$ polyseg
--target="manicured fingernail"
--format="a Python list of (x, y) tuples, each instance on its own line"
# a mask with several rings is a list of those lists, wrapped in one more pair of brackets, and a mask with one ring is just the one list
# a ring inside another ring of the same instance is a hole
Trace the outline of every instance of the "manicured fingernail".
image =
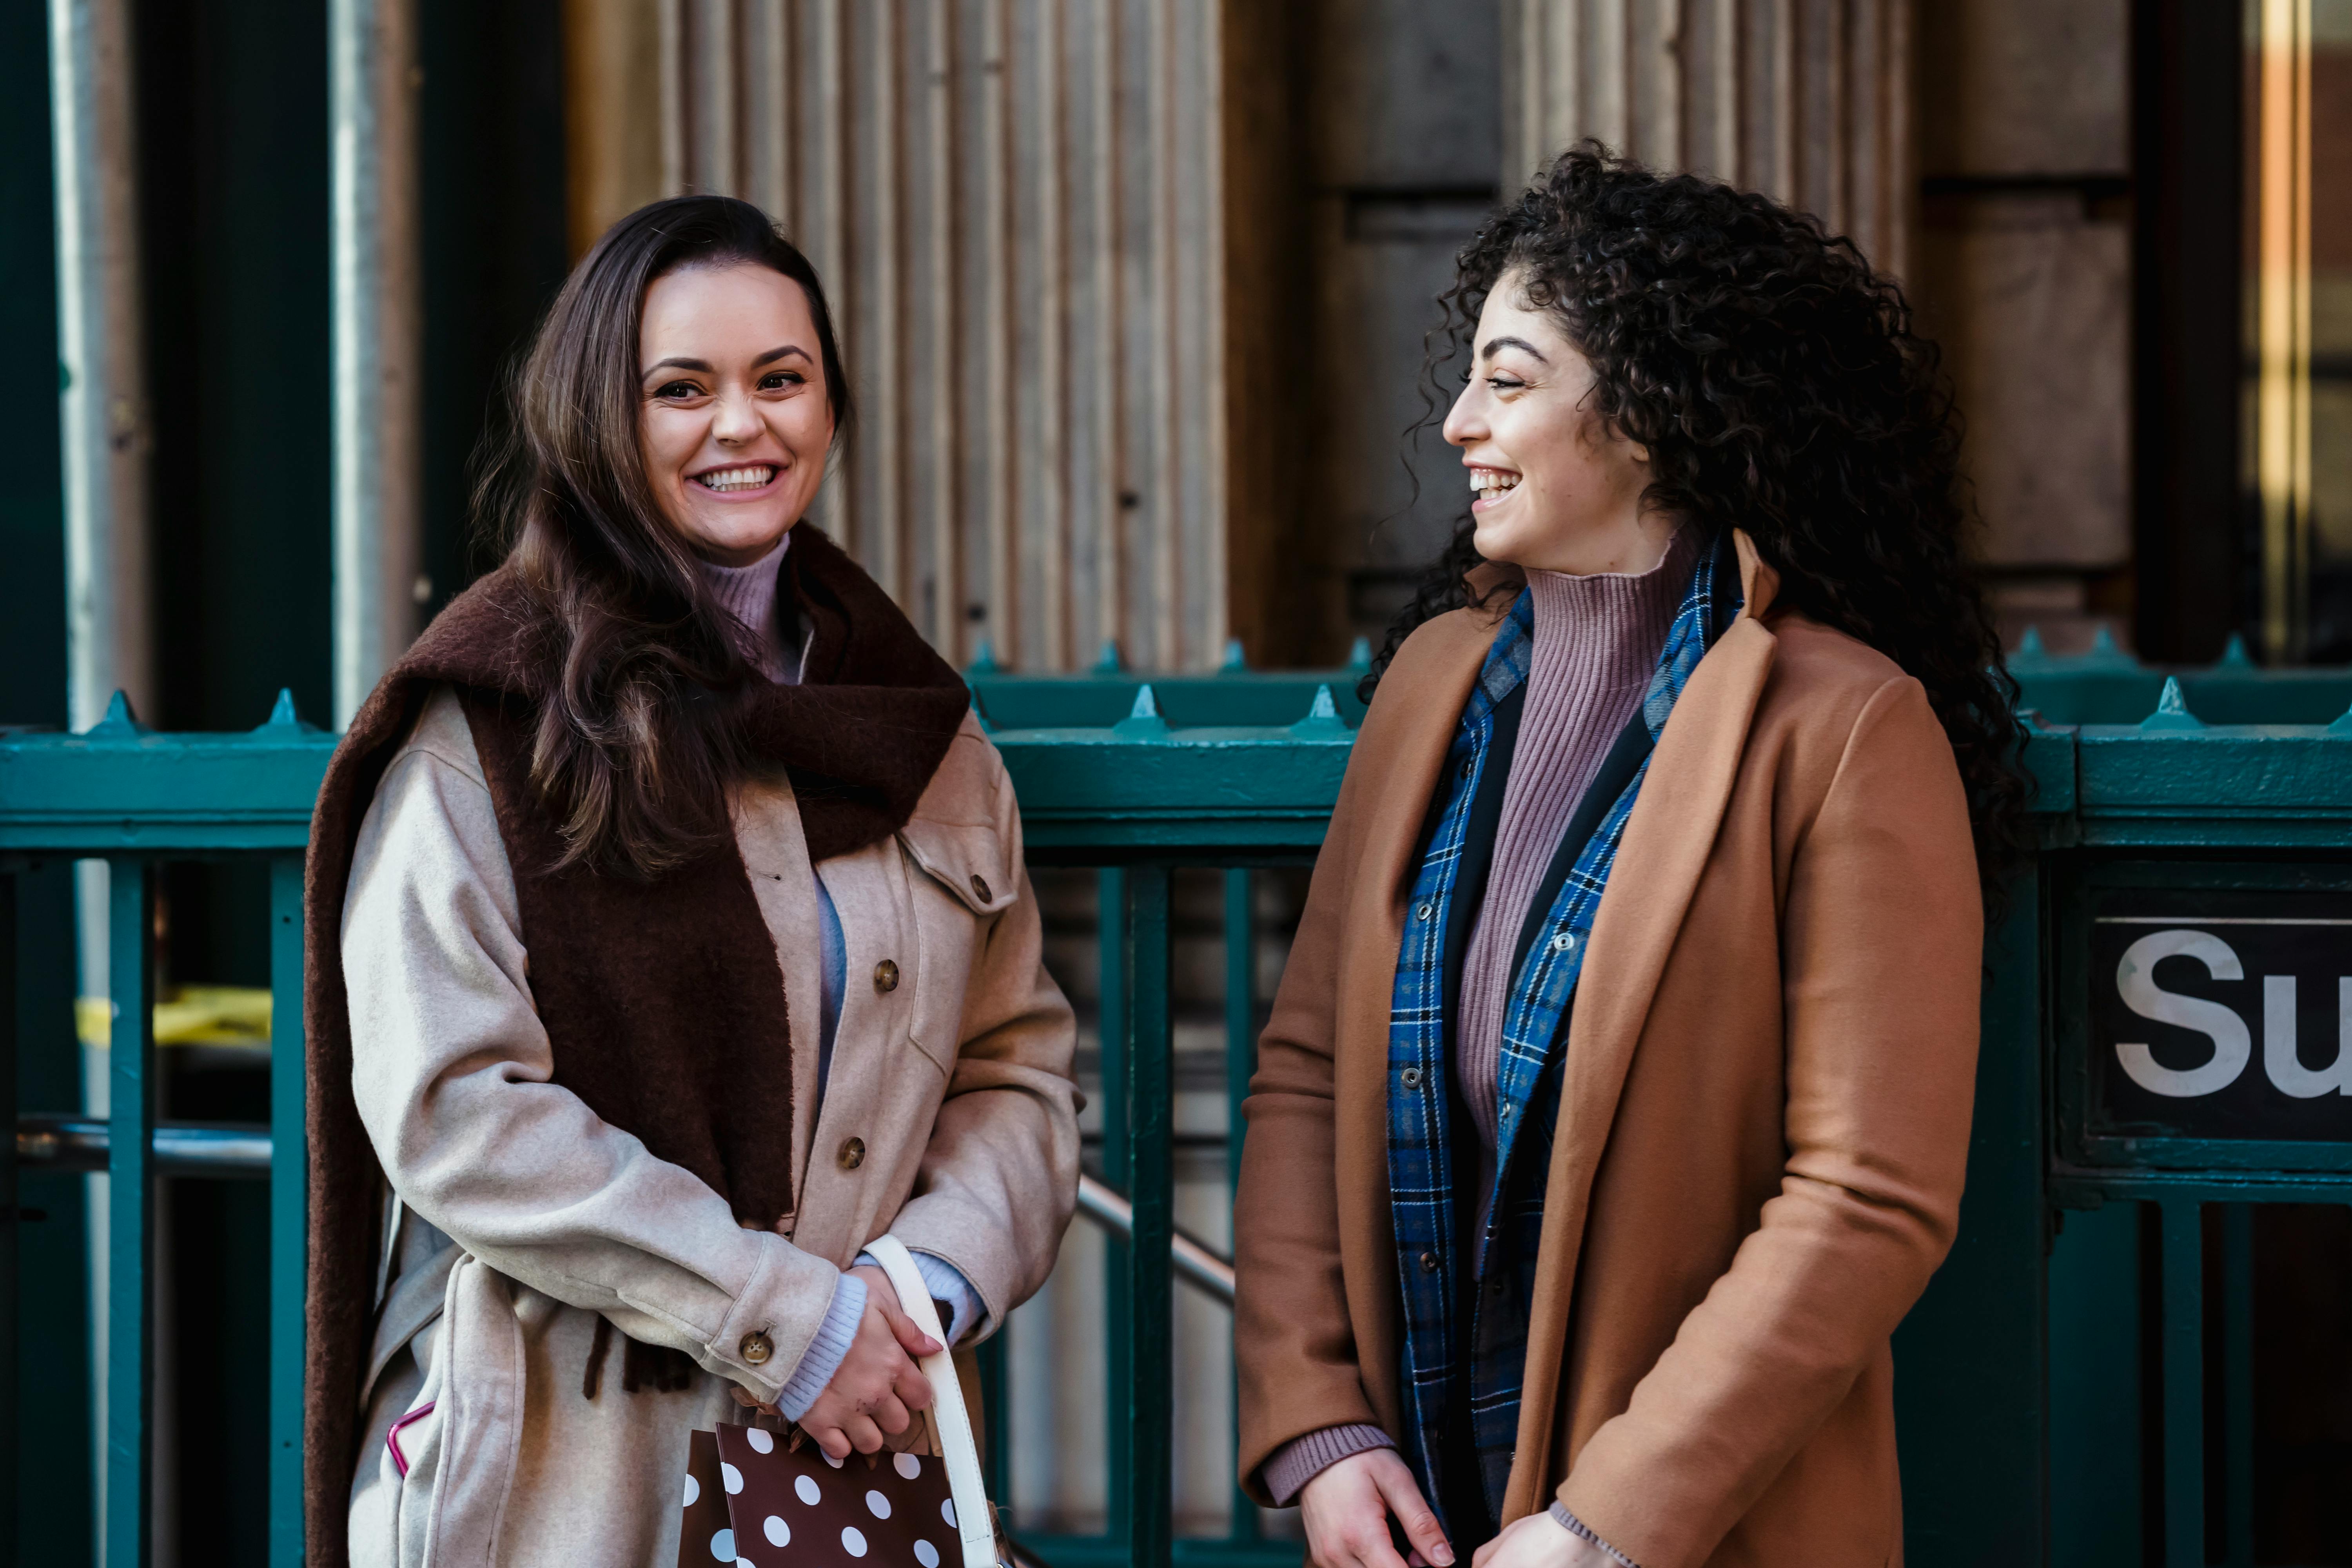
[(1439, 1568), (1449, 1568), (1454, 1558), (1449, 1545), (1440, 1542), (1433, 1551), (1433, 1559)]

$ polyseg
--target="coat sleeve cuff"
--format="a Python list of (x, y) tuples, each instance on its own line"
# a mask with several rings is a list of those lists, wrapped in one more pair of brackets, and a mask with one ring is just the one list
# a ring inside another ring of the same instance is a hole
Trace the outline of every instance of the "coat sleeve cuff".
[(866, 1295), (865, 1282), (845, 1274), (841, 1277), (818, 1330), (793, 1372), (781, 1390), (776, 1404), (784, 1416), (797, 1423), (828, 1384), (849, 1351), (863, 1315)]
[(1310, 1432), (1282, 1446), (1261, 1466), (1260, 1479), (1277, 1507), (1289, 1507), (1310, 1480), (1330, 1466), (1356, 1454), (1378, 1448), (1394, 1448), (1394, 1443), (1381, 1428), (1368, 1425), (1343, 1425)]
[(1632, 1559), (1615, 1548), (1587, 1526), (1560, 1502), (1555, 1500), (1548, 1510), (1551, 1519), (1572, 1534), (1594, 1545), (1624, 1568), (1638, 1568)]

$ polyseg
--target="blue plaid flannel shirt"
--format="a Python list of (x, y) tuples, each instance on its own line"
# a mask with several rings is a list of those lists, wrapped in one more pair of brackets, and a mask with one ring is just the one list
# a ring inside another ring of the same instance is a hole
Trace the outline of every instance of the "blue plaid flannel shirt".
[[(1527, 679), (1532, 654), (1532, 600), (1523, 594), (1497, 635), (1465, 707), (1442, 776), (1453, 784), (1413, 886), (1392, 995), (1389, 1058), (1388, 1176), (1404, 1320), (1402, 1373), (1406, 1404), (1403, 1449), (1430, 1502), (1444, 1516), (1440, 1455), (1464, 1398), (1489, 1514), (1498, 1514), (1516, 1438), (1530, 1298), (1564, 1052), (1565, 1023), (1607, 877), (1649, 763), (1646, 758), (1593, 831), (1530, 946), (1507, 1002), (1498, 1074), (1496, 1174), (1483, 1247), (1465, 1247), (1459, 1225), (1443, 969), (1448, 921), (1476, 916), (1453, 903), (1471, 808), (1488, 763), (1496, 707)], [(1711, 640), (1716, 564), (1712, 550), (1703, 554), (1667, 636), (1641, 710), (1654, 742)], [(1481, 1258), (1466, 1340), (1462, 1331), (1464, 1269)]]

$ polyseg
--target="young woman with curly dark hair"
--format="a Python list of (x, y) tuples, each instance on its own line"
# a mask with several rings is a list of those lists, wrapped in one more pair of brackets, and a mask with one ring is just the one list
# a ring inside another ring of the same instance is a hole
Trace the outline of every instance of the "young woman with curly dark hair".
[(1898, 289), (1812, 219), (1699, 177), (1661, 177), (1585, 144), (1488, 222), (1461, 256), (1444, 336), (1470, 351), (1465, 382), (1444, 424), (1476, 498), (1449, 552), (1391, 637), (1260, 1055), (1236, 1215), (1244, 1481), (1265, 1502), (1299, 1502), (1321, 1568), (1401, 1568), (1391, 1521), (1417, 1566), (1475, 1550), (1476, 1568), (1887, 1563), (1902, 1556), (1889, 1338), (1953, 1239), (1971, 1111), (1983, 903), (2024, 800), (1999, 649), (1963, 561), (1953, 412)]

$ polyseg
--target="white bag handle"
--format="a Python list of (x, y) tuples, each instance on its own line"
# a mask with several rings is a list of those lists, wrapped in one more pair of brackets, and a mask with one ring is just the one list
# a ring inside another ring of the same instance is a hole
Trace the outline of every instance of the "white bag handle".
[(863, 1250), (881, 1266), (898, 1296), (900, 1306), (916, 1326), (943, 1347), (918, 1363), (931, 1384), (934, 1397), (930, 1418), (940, 1444), (950, 1488), (965, 1568), (998, 1568), (992, 1521), (974, 1438), (945, 1329), (939, 1321), (928, 1286), (905, 1246), (887, 1234), (866, 1244)]

